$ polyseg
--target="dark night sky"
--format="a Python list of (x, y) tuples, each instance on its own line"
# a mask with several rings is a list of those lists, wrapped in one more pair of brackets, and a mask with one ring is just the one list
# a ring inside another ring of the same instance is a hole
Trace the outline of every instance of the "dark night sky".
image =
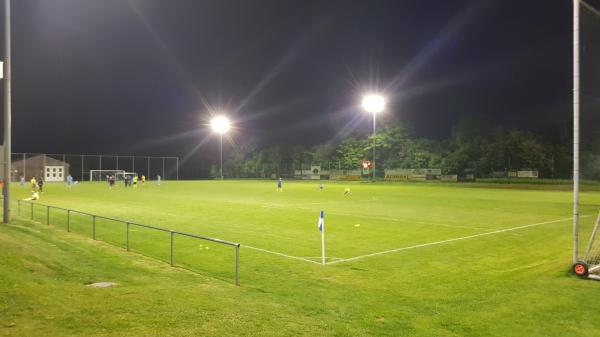
[[(369, 118), (358, 109), (362, 92), (375, 89), (385, 92), (391, 103), (381, 122), (400, 120), (409, 123), (418, 136), (448, 138), (452, 125), (465, 116), (482, 115), (494, 123), (555, 135), (570, 120), (571, 80), (571, 0), (494, 1), (404, 1), (398, 0), (344, 1), (144, 0), (13, 0), (13, 151), (44, 152), (139, 154), (185, 156), (209, 134), (202, 127), (207, 122), (209, 106), (229, 111), (237, 125), (233, 137), (234, 143), (317, 143), (337, 137), (342, 130), (369, 130)], [(216, 143), (210, 139), (194, 153), (192, 163), (215, 157)]]

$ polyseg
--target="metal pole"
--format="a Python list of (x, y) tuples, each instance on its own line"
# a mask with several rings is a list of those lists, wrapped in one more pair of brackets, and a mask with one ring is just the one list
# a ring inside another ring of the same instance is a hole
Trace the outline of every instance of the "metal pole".
[(94, 215), (92, 215), (92, 236), (95, 241), (96, 239), (96, 216)]
[(176, 180), (179, 180), (179, 159), (180, 158), (176, 157)]
[(81, 155), (81, 172), (80, 181), (83, 181), (84, 179), (84, 155)]
[(223, 144), (222, 139), (223, 137), (221, 133), (220, 136), (220, 179), (223, 180)]
[(135, 156), (130, 157), (132, 158), (132, 172), (136, 173), (135, 172)]
[(27, 181), (26, 168), (26, 153), (23, 153), (23, 176)]
[(236, 262), (235, 269), (235, 282), (238, 287), (239, 285), (239, 256), (240, 246), (239, 243), (236, 247), (236, 259), (235, 264)]
[(126, 224), (126, 243), (127, 251), (130, 251), (130, 241), (129, 237), (130, 235), (130, 224), (128, 221)]
[(322, 247), (322, 265), (324, 265), (326, 264), (326, 260), (325, 255), (326, 255), (325, 250), (325, 226), (323, 225), (322, 224), (321, 235), (322, 241), (321, 239)]
[(118, 161), (119, 157), (117, 154), (116, 159), (116, 168), (118, 171), (119, 167)]
[(376, 132), (376, 114), (377, 113), (373, 112), (373, 163), (372, 168), (373, 166), (372, 180), (375, 181), (376, 161), (375, 154), (376, 156), (376, 138), (375, 140)]
[(150, 179), (150, 157), (147, 157), (147, 179)]
[(10, 223), (10, 180), (11, 158), (11, 99), (11, 82), (12, 78), (11, 69), (11, 23), (10, 19), (11, 9), (11, 0), (5, 0), (5, 43), (4, 78), (4, 138), (3, 142), (4, 148), (4, 171), (3, 178), (4, 182), (3, 191), (3, 222), (7, 224)]
[(99, 170), (100, 170), (99, 174), (100, 178), (99, 181), (102, 181), (102, 171), (101, 173), (102, 167), (102, 157), (103, 156), (99, 155)]
[(580, 93), (579, 88), (580, 75), (579, 56), (579, 0), (573, 0), (573, 263), (578, 262), (579, 206), (579, 140), (579, 134), (580, 110), (579, 97)]
[(170, 232), (171, 251), (170, 252), (170, 262), (171, 266), (174, 266), (174, 232)]
[(162, 161), (162, 176), (164, 180), (166, 180), (165, 173), (165, 159), (163, 156)]

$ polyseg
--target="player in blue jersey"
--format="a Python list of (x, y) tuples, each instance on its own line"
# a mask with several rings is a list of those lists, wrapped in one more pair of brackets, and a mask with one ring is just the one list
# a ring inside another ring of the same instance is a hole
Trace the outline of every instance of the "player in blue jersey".
[(73, 181), (73, 177), (69, 174), (66, 179), (67, 187), (67, 189), (70, 189), (72, 185)]
[(281, 176), (278, 180), (277, 188), (277, 192), (283, 192), (282, 183), (282, 179)]

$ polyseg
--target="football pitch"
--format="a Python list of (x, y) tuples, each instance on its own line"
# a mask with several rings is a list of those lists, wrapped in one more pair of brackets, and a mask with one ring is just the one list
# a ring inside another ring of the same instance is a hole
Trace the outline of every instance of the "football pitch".
[[(223, 335), (223, 330), (240, 335), (423, 336), (566, 336), (600, 336), (600, 324), (596, 318), (600, 307), (596, 294), (600, 289), (598, 282), (580, 280), (570, 275), (572, 232), (572, 193), (555, 186), (496, 186), (429, 183), (357, 183), (327, 182), (321, 191), (318, 182), (285, 181), (283, 192), (277, 192), (275, 181), (224, 181), (167, 181), (158, 187), (154, 181), (135, 189), (118, 186), (110, 191), (106, 183), (82, 183), (68, 190), (61, 184), (49, 184), (32, 213), (29, 204), (21, 204), (18, 237), (33, 229), (44, 232), (36, 240), (72, 241), (78, 251), (104, 246), (112, 258), (85, 253), (88, 259), (76, 260), (84, 264), (98, 263), (93, 277), (118, 283), (119, 287), (102, 290), (118, 296), (120, 291), (143, 292), (148, 299), (169, 292), (205, 298), (206, 303), (157, 301), (150, 310), (172, 314), (195, 305), (206, 321), (200, 325), (192, 316), (177, 317), (177, 327), (150, 320), (140, 322), (139, 336), (161, 329), (168, 335)], [(92, 228), (90, 216), (72, 212), (68, 218), (70, 234), (66, 232), (67, 212), (53, 209), (50, 213), (40, 203), (240, 243), (240, 287), (234, 286), (235, 248), (221, 244), (179, 236), (174, 239), (174, 264), (180, 268), (161, 270), (161, 276), (151, 277), (156, 271), (147, 265), (123, 266), (136, 261), (170, 260), (170, 233), (132, 226), (127, 239), (125, 224), (101, 218), (95, 219), (95, 241), (90, 240)], [(600, 191), (584, 191), (581, 195), (582, 242), (585, 240), (600, 207)], [(316, 225), (321, 210), (325, 213), (326, 266), (321, 264), (321, 234)], [(14, 199), (29, 197), (29, 187), (12, 186)], [(11, 306), (2, 305), (2, 310), (18, 319), (28, 308), (13, 313)], [(148, 276), (142, 281), (130, 284), (130, 271)], [(43, 305), (33, 311), (47, 315), (59, 315)], [(73, 333), (53, 323), (54, 335)], [(126, 324), (114, 335), (133, 335)], [(86, 321), (92, 313), (84, 311), (74, 314)], [(195, 330), (210, 321), (215, 330)], [(8, 230), (3, 228), (0, 243), (7, 242)], [(102, 241), (124, 248), (129, 244), (132, 252), (103, 244)], [(25, 225), (31, 216), (41, 224)], [(104, 315), (99, 314), (95, 324), (102, 324)], [(108, 272), (113, 264), (120, 274)], [(219, 317), (226, 319), (219, 331)], [(352, 194), (343, 194), (347, 186)], [(4, 327), (5, 331), (22, 331)]]

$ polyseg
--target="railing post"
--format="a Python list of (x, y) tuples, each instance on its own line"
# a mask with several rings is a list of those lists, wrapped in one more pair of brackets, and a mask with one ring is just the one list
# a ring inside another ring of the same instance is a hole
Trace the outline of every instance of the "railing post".
[(239, 243), (236, 247), (236, 251), (235, 270), (235, 280), (236, 286), (239, 286), (239, 257), (240, 245)]
[(34, 212), (33, 207), (34, 209), (34, 204), (32, 203), (30, 203), (30, 209), (31, 213), (30, 217), (32, 221), (34, 218)]
[(127, 251), (130, 251), (130, 242), (129, 238), (130, 232), (130, 223), (128, 222), (126, 222), (126, 243)]
[(68, 208), (67, 213), (67, 231), (70, 232), (70, 211)]
[(92, 236), (95, 241), (96, 239), (96, 216), (94, 215), (92, 215)]
[(174, 232), (171, 231), (170, 234), (171, 249), (170, 256), (170, 262), (171, 266), (174, 266)]
[(50, 225), (50, 206), (47, 205), (47, 225)]

